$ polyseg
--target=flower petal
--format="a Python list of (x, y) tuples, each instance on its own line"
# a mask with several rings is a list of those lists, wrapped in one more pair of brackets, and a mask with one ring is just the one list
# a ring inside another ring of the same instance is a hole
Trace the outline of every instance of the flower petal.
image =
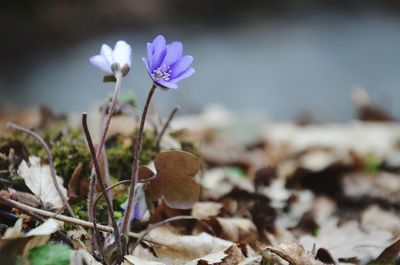
[[(147, 43), (147, 56), (148, 62), (152, 62), (153, 55), (154, 51), (154, 47), (152, 43)], [(150, 64), (148, 67), (148, 69), (150, 65), (151, 68), (151, 66)], [(146, 66), (148, 64), (147, 62)]]
[(119, 63), (120, 67), (122, 68), (126, 63), (130, 68), (131, 64), (131, 46), (127, 43), (124, 41), (118, 41), (115, 46), (114, 48), (113, 55), (114, 62)]
[(161, 35), (158, 35), (153, 41), (153, 50), (154, 48), (152, 59), (150, 66), (151, 66), (151, 69), (155, 69), (159, 67), (162, 61), (163, 61), (166, 54), (166, 49), (167, 47), (165, 38)]
[(180, 59), (182, 56), (183, 50), (183, 46), (181, 42), (173, 42), (167, 46), (167, 52), (165, 57), (163, 63), (164, 64), (168, 66)]
[(170, 82), (172, 82), (176, 83), (190, 76), (195, 73), (195, 70), (192, 68), (190, 68), (186, 70), (176, 77), (170, 80)]
[(178, 88), (177, 84), (173, 82), (169, 82), (165, 81), (162, 79), (154, 80), (154, 77), (153, 79), (155, 82), (157, 84), (164, 88), (169, 89), (178, 89)]
[(170, 69), (172, 70), (171, 78), (173, 79), (178, 76), (190, 67), (190, 66), (193, 61), (193, 57), (188, 55), (184, 56), (180, 59), (171, 65)]
[(148, 59), (147, 59), (143, 57), (142, 56), (142, 61), (143, 61), (149, 73), (151, 73), (151, 72)]
[(143, 217), (147, 209), (147, 206), (145, 196), (143, 195), (136, 199), (134, 206), (132, 219), (141, 220)]
[(110, 46), (106, 44), (103, 44), (100, 51), (100, 55), (102, 55), (109, 63), (111, 66), (114, 62), (113, 57), (113, 52)]
[(100, 55), (95, 55), (97, 56), (92, 56), (89, 60), (93, 66), (100, 68), (102, 70), (107, 73), (112, 74), (111, 64), (109, 62), (105, 57)]
[(158, 35), (153, 41), (152, 43), (154, 47), (154, 51), (159, 50), (163, 50), (166, 46), (166, 40), (163, 35)]

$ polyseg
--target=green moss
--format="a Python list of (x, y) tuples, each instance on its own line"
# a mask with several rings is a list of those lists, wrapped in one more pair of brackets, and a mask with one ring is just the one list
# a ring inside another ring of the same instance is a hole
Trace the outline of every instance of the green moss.
[[(135, 143), (134, 140), (131, 145), (125, 146), (124, 143), (125, 138), (122, 136), (117, 136), (110, 140), (106, 144), (110, 170), (110, 174), (119, 180), (129, 179), (130, 178), (132, 162), (133, 158), (133, 147)], [(140, 164), (147, 164), (152, 161), (156, 157), (157, 153), (156, 143), (156, 139), (151, 131), (145, 131), (143, 138), (142, 146), (142, 150), (140, 156)], [(133, 139), (137, 139), (137, 132), (134, 133)]]
[(123, 217), (123, 213), (119, 211), (114, 211), (114, 218), (117, 220), (121, 219)]
[(365, 170), (370, 173), (375, 173), (379, 170), (380, 162), (377, 157), (372, 154), (369, 154), (365, 156), (363, 160), (363, 165)]
[[(87, 176), (90, 174), (89, 162), (90, 158), (89, 152), (80, 130), (67, 128), (64, 124), (58, 124), (48, 128), (42, 132), (38, 132), (49, 146), (52, 153), (55, 167), (57, 174), (58, 175), (64, 178), (64, 185), (67, 185), (70, 178), (74, 170), (80, 161), (84, 163), (82, 175)], [(47, 160), (47, 154), (41, 145), (33, 138), (23, 133), (13, 132), (0, 137), (0, 145), (9, 141), (17, 140), (23, 143), (27, 149), (30, 156), (38, 156), (44, 160)]]

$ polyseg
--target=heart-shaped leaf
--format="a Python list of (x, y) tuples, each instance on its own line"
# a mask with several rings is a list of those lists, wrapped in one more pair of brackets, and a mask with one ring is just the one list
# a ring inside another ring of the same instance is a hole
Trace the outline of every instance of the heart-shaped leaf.
[(198, 158), (188, 152), (180, 151), (174, 150), (176, 151), (167, 151), (159, 153), (156, 158), (154, 162), (157, 172), (167, 172), (171, 173), (173, 172), (176, 177), (183, 177), (194, 176), (198, 172), (199, 168), (199, 162)]
[(153, 179), (154, 173), (146, 167), (140, 167), (139, 172), (139, 178), (143, 181), (151, 179), (147, 183), (147, 192), (151, 200), (157, 200), (162, 198), (167, 206), (177, 209), (190, 209), (198, 199), (199, 195), (199, 185), (192, 177), (199, 171), (199, 160), (191, 154), (183, 151), (168, 151), (158, 154), (154, 162), (157, 172), (155, 177)]

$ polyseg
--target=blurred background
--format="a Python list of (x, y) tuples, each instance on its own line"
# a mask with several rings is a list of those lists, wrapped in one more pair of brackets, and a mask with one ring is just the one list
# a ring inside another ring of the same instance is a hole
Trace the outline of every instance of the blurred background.
[(113, 45), (119, 38), (128, 41), (133, 47), (133, 68), (123, 83), (123, 90), (133, 90), (139, 102), (142, 102), (151, 84), (141, 59), (146, 54), (145, 44), (161, 33), (170, 41), (179, 40), (184, 43), (185, 53), (193, 55), (196, 74), (180, 83), (180, 91), (158, 92), (155, 97), (158, 110), (167, 113), (178, 103), (184, 113), (198, 112), (211, 103), (219, 102), (234, 110), (258, 113), (274, 119), (289, 119), (306, 112), (312, 113), (321, 120), (334, 121), (350, 120), (354, 115), (354, 107), (351, 100), (352, 87), (361, 86), (368, 92), (375, 103), (383, 106), (393, 115), (400, 116), (400, 57), (400, 1), (390, 0), (336, 0), (273, 0), (269, 1), (209, 0), (144, 0), (52, 1), (26, 0), (3, 3), (1, 8), (0, 77), (0, 103), (2, 107), (16, 107), (46, 104), (57, 112), (83, 112), (113, 92), (113, 84), (102, 84), (102, 73), (89, 64), (88, 58), (98, 53), (102, 43)]

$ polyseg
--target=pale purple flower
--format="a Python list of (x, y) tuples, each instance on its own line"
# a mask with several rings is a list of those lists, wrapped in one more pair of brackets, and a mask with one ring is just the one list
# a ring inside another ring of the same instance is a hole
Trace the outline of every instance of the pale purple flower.
[[(145, 194), (144, 189), (144, 184), (142, 183), (138, 183), (135, 187), (134, 191), (135, 197), (135, 199), (133, 207), (133, 211), (130, 217), (132, 221), (133, 220), (142, 220), (147, 210), (147, 206)], [(128, 202), (128, 198), (121, 206), (122, 209), (126, 210), (126, 209)]]
[(147, 43), (147, 58), (143, 58), (143, 60), (151, 77), (156, 84), (164, 88), (171, 89), (177, 89), (178, 87), (177, 83), (182, 80), (192, 75), (196, 71), (190, 67), (193, 60), (193, 56), (187, 55), (183, 56), (183, 46), (181, 42), (173, 42), (167, 45), (165, 39), (161, 34), (154, 39), (152, 43)]
[(99, 68), (108, 74), (113, 75), (115, 70), (115, 69), (119, 69), (125, 77), (128, 72), (130, 68), (131, 64), (131, 46), (124, 41), (120, 40), (115, 45), (113, 50), (109, 45), (105, 44), (102, 45), (99, 55), (92, 56), (89, 60), (90, 60), (91, 64)]

